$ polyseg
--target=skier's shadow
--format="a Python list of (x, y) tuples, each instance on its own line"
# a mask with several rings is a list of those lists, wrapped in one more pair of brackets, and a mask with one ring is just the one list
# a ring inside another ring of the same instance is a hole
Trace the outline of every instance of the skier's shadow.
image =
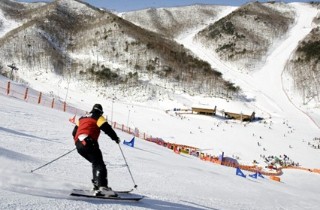
[(23, 137), (26, 137), (31, 139), (35, 139), (47, 141), (58, 143), (59, 143), (61, 142), (56, 142), (56, 141), (45, 138), (40, 137), (33, 135), (28, 134), (14, 130), (2, 127), (0, 127), (0, 131), (7, 132), (7, 133), (11, 133), (11, 134)]
[(21, 153), (6, 149), (2, 147), (0, 147), (0, 156), (3, 156), (9, 159), (21, 161), (30, 161), (30, 162), (34, 161), (38, 161), (38, 160), (27, 155), (25, 155)]
[[(187, 204), (185, 204), (177, 203), (166, 201), (159, 200), (145, 197), (144, 199), (137, 202), (135, 201), (114, 201), (108, 200), (107, 202), (102, 200), (95, 200), (89, 199), (91, 200), (85, 200), (89, 203), (101, 205), (110, 204), (119, 204), (123, 206), (138, 207), (150, 209), (154, 210), (175, 209), (205, 210), (219, 210), (216, 208), (209, 207), (202, 205), (198, 204), (187, 201), (182, 201), (186, 203)], [(191, 204), (189, 206), (187, 203)]]

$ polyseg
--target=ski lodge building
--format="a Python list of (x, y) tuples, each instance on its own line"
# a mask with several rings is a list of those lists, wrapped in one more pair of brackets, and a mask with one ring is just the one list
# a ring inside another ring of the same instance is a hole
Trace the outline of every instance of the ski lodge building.
[[(255, 118), (255, 113), (254, 111), (251, 115), (247, 115), (242, 113), (237, 113), (227, 112), (222, 110), (221, 112), (224, 118), (229, 119), (233, 119), (237, 120), (244, 121), (252, 122)], [(215, 116), (216, 114), (217, 108), (216, 105), (214, 109), (206, 108), (192, 107), (191, 112), (193, 114), (199, 114), (204, 115)]]
[(192, 107), (192, 114), (197, 114), (208, 115), (212, 115), (212, 116), (216, 115), (216, 105), (214, 109), (206, 108), (200, 108)]

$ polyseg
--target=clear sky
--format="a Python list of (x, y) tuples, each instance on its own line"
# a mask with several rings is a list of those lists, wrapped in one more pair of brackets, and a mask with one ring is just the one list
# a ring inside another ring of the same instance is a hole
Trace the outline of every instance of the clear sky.
[[(239, 6), (251, 1), (249, 0), (83, 0), (92, 5), (97, 7), (101, 7), (105, 8), (109, 10), (114, 10), (120, 12), (136, 10), (148, 8), (152, 7), (156, 8), (161, 7), (169, 7), (189, 5), (196, 4), (209, 4), (226, 5)], [(36, 2), (43, 1), (50, 2), (53, 0), (16, 0), (23, 2)], [(282, 0), (282, 2), (309, 2), (312, 0)], [(268, 0), (258, 0), (261, 2), (265, 2)], [(313, 1), (319, 1), (315, 0)]]

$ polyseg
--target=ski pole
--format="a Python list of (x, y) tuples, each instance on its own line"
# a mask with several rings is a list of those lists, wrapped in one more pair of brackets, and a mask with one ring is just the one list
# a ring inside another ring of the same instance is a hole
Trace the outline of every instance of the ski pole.
[(63, 157), (67, 155), (77, 149), (75, 148), (71, 150), (55, 159), (37, 168), (30, 171), (32, 173), (35, 171), (40, 169), (54, 162)]
[(135, 182), (132, 174), (128, 164), (125, 157), (121, 147), (119, 143), (118, 145), (119, 147), (121, 152), (126, 165), (132, 180), (134, 184), (134, 188), (137, 188), (138, 187)]

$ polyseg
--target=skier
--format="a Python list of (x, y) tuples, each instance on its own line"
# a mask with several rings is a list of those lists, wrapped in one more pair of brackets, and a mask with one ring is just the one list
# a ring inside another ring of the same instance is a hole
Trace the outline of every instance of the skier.
[(78, 122), (74, 128), (72, 133), (78, 153), (91, 163), (92, 163), (92, 167), (93, 177), (92, 181), (94, 186), (94, 191), (95, 195), (102, 195), (117, 196), (108, 185), (107, 172), (106, 166), (104, 163), (101, 151), (99, 147), (98, 140), (100, 134), (100, 130), (104, 131), (112, 140), (119, 144), (120, 140), (115, 132), (102, 115), (104, 110), (100, 104), (95, 104), (89, 114), (80, 118)]

